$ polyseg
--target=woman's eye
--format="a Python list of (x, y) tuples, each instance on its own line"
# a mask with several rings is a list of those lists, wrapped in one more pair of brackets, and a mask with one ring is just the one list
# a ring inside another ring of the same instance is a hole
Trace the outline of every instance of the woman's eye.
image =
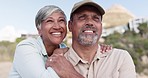
[(50, 22), (50, 23), (54, 21), (52, 20), (48, 20), (45, 22)]
[(65, 22), (65, 20), (63, 19), (61, 19), (60, 22)]
[(64, 19), (60, 19), (59, 22), (61, 23), (65, 23), (65, 20)]

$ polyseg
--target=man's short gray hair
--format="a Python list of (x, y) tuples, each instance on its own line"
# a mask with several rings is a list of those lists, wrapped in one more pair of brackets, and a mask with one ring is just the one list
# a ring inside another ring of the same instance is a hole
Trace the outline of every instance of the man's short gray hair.
[(64, 12), (58, 7), (54, 5), (48, 5), (46, 6), (45, 6), (39, 10), (36, 16), (35, 20), (36, 28), (40, 28), (39, 29), (41, 28), (41, 24), (44, 20), (48, 18), (48, 16), (49, 16), (54, 12), (62, 12), (60, 13), (64, 14), (66, 20), (66, 16)]

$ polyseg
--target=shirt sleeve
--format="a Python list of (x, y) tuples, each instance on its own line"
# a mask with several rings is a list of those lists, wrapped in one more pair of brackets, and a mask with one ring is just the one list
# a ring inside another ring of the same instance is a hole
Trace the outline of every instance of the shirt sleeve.
[(43, 59), (39, 53), (38, 51), (40, 51), (33, 46), (29, 45), (20, 45), (18, 46), (17, 47), (15, 53), (13, 65), (14, 65), (14, 67), (22, 78), (59, 78), (57, 74), (56, 74), (54, 70), (49, 67), (48, 66), (48, 71), (45, 67), (45, 64)]
[(127, 51), (123, 53), (125, 54), (123, 55), (124, 59), (122, 64), (119, 70), (119, 78), (136, 78), (135, 66), (133, 62), (132, 58), (128, 52)]
[(48, 67), (48, 69), (47, 67), (48, 73), (49, 71), (51, 76), (49, 77), (54, 78), (60, 78), (54, 70), (50, 67)]

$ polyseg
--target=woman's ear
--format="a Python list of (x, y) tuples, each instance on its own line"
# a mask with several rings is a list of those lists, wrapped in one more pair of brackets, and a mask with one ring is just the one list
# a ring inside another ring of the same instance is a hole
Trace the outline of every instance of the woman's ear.
[(72, 27), (71, 29), (72, 25), (72, 21), (70, 21), (72, 20), (68, 21), (68, 28), (71, 33), (72, 29)]
[(41, 36), (41, 28), (37, 28), (39, 36)]

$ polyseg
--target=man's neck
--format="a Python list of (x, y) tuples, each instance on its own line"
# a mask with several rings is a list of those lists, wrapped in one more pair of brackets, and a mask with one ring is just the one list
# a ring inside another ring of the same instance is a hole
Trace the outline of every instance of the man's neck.
[(91, 63), (98, 49), (98, 44), (95, 44), (90, 46), (86, 46), (80, 45), (72, 44), (72, 46), (74, 50), (78, 55), (78, 56), (84, 60), (89, 61), (87, 62)]

